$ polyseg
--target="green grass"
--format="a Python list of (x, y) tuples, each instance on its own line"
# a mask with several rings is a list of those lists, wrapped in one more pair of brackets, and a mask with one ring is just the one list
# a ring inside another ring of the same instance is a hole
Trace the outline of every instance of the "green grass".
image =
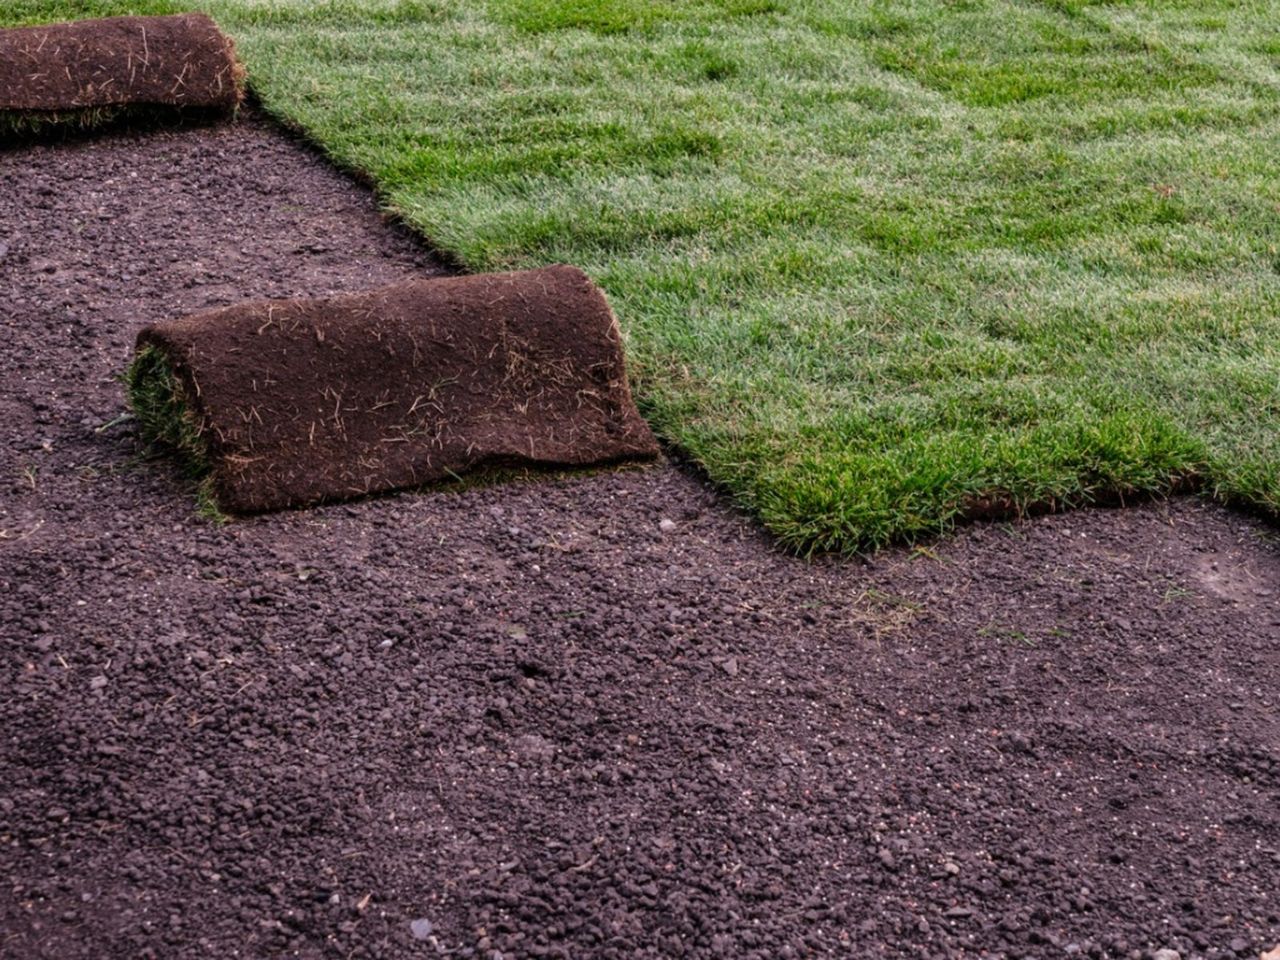
[(136, 419), (141, 437), (148, 446), (159, 446), (174, 453), (188, 475), (197, 480), (210, 473), (206, 448), (199, 426), (186, 401), (184, 389), (163, 352), (152, 346), (144, 346), (137, 353), (123, 376), (127, 399)]
[[(341, 164), (370, 174), (386, 202), (441, 249), (475, 271), (574, 261), (606, 288), (624, 326), (638, 396), (650, 421), (789, 546), (801, 551), (862, 549), (938, 533), (983, 500), (1019, 507), (1200, 484), (1211, 494), (1274, 513), (1280, 503), (1280, 0), (877, 0), (859, 5), (826, 0), (402, 0), (195, 0), (233, 33), (265, 107), (308, 133)], [(10, 1), (0, 18), (13, 22), (173, 6), (169, 3)]]
[(45, 138), (58, 131), (74, 132), (96, 130), (119, 122), (128, 115), (125, 107), (98, 107), (79, 110), (59, 111), (0, 111), (0, 143), (38, 138)]
[(60, 138), (67, 139), (80, 135), (92, 135), (106, 129), (125, 127), (135, 131), (157, 128), (171, 129), (175, 124), (217, 122), (225, 120), (234, 115), (222, 110), (197, 110), (155, 105), (124, 105), (57, 111), (0, 111), (0, 146), (19, 146), (33, 142), (55, 142)]
[(183, 477), (195, 489), (198, 513), (213, 522), (223, 522), (227, 519), (217, 502), (207, 444), (189, 407), (183, 386), (163, 352), (153, 346), (145, 346), (139, 350), (122, 376), (129, 405), (136, 419), (140, 436), (150, 451), (171, 455)]

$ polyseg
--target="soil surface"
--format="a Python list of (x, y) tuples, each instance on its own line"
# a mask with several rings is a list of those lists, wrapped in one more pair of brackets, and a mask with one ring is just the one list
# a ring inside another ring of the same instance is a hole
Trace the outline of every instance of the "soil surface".
[(212, 526), (193, 515), (191, 495), (163, 463), (143, 462), (129, 424), (101, 428), (123, 410), (119, 372), (142, 324), (242, 299), (357, 290), (435, 270), (430, 253), (381, 221), (370, 197), (260, 122), (0, 153), (0, 431), (0, 652), (0, 956), (16, 958), (335, 957), (1038, 957), (1251, 957), (1280, 943), (1280, 557), (1275, 528), (1191, 499), (970, 528), (925, 550), (883, 552), (872, 563), (792, 560), (691, 477), (667, 465), (565, 480), (389, 497)]
[(254, 300), (152, 325), (141, 333), (138, 347), (158, 349), (168, 360), (156, 369), (168, 397), (176, 374), (185, 406), (198, 426), (218, 503), (227, 511), (248, 513), (341, 500), (450, 479), (480, 467), (563, 467), (655, 459), (661, 453), (652, 432), (635, 407), (626, 378), (619, 326), (601, 290), (577, 267), (556, 265), (534, 270), (407, 280), (358, 294), (289, 300)]

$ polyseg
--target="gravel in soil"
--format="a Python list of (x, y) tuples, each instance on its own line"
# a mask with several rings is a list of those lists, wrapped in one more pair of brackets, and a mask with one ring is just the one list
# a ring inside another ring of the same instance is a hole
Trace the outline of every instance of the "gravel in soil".
[(122, 411), (118, 373), (142, 324), (243, 299), (352, 291), (439, 269), (428, 251), (381, 220), (371, 198), (251, 116), (235, 126), (113, 137), (0, 154), (0, 377), (0, 620), (3, 624), (0, 763), (0, 955), (7, 957), (1042, 957), (1252, 957), (1280, 942), (1280, 593), (1276, 529), (1193, 499), (970, 528), (925, 550), (884, 552), (871, 562), (802, 562), (778, 554), (751, 524), (672, 466), (437, 494), (409, 494), (212, 526), (193, 515), (190, 495), (164, 464), (144, 461)]

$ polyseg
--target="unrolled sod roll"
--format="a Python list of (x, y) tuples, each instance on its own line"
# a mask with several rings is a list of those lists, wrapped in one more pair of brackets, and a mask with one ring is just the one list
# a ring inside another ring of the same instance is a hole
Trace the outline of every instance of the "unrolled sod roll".
[(0, 30), (0, 111), (10, 115), (8, 126), (14, 126), (12, 115), (55, 119), (131, 107), (187, 108), (205, 111), (230, 111), (239, 104), (243, 91), (243, 71), (236, 59), (232, 41), (203, 13), (150, 17), (128, 16)]
[(262, 301), (241, 304), (147, 327), (137, 338), (138, 354), (129, 378), (131, 398), (146, 433), (186, 447), (208, 475), (217, 504), (225, 511), (241, 513), (312, 504), (418, 485), (486, 466), (587, 465), (657, 456), (657, 442), (633, 403), (626, 377), (619, 326), (603, 294), (582, 271), (565, 265), (522, 272), (412, 280), (364, 293), (323, 299)]

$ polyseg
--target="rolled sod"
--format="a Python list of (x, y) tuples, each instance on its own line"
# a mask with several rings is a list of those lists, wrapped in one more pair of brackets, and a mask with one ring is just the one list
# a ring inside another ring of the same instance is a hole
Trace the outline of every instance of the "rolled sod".
[(236, 58), (232, 41), (204, 13), (167, 16), (127, 16), (0, 30), (0, 130), (38, 129), (45, 124), (71, 122), (85, 127), (128, 111), (147, 112), (181, 110), (209, 113), (233, 111), (242, 99), (244, 73)]
[(556, 266), (531, 271), (408, 281), (360, 294), (308, 300), (281, 300), (244, 303), (150, 326), (137, 337), (137, 354), (126, 381), (145, 438), (174, 448), (205, 480), (218, 507), (229, 513), (249, 513), (348, 498), (447, 479), (484, 467), (581, 466), (655, 457), (659, 447), (629, 394), (619, 326), (602, 292), (576, 267)]

